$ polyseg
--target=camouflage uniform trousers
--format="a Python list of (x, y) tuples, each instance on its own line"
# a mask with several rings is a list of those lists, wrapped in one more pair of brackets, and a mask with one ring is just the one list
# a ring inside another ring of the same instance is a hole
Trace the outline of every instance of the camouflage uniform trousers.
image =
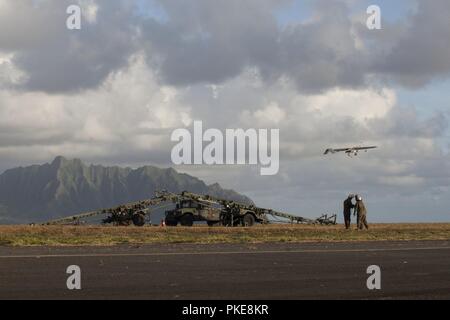
[(367, 215), (365, 214), (358, 214), (358, 219), (357, 223), (358, 227), (359, 230), (363, 230), (364, 228), (369, 229), (369, 227), (367, 221)]
[(350, 229), (351, 225), (351, 213), (344, 213), (344, 217), (345, 225), (346, 229)]

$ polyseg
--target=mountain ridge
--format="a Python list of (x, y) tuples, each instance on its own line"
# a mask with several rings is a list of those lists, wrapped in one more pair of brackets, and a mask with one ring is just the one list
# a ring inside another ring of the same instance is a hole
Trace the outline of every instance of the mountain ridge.
[(135, 169), (128, 167), (93, 165), (87, 165), (79, 159), (69, 160), (59, 155), (50, 163), (8, 169), (0, 175), (0, 223), (20, 223), (39, 222), (88, 211), (111, 207), (125, 203), (151, 198), (155, 191), (163, 189), (176, 193), (187, 191), (214, 196), (247, 203), (253, 203), (250, 199), (232, 190), (224, 189), (217, 183), (209, 185), (197, 178), (177, 171), (172, 168), (160, 168), (153, 166), (145, 166)]

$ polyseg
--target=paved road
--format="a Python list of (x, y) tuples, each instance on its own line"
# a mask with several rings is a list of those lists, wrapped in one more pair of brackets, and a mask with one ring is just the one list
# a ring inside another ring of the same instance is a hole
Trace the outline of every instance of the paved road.
[[(392, 299), (450, 299), (450, 241), (440, 242), (407, 242), (312, 244), (209, 245), (152, 245), (136, 247), (124, 246), (104, 248), (16, 248), (0, 247), (0, 299), (218, 299), (369, 299), (373, 298)], [(82, 271), (82, 291), (69, 291), (66, 287), (66, 268), (70, 265), (79, 265)], [(366, 270), (369, 265), (379, 265), (382, 270), (382, 289), (378, 291), (369, 291), (366, 286), (367, 275)]]

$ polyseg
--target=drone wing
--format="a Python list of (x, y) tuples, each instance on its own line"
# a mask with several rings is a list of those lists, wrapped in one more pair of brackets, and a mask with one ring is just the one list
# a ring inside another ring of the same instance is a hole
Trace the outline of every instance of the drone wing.
[(340, 149), (335, 149), (329, 148), (331, 149), (327, 149), (324, 154), (326, 155), (332, 153), (332, 154), (340, 152), (347, 152), (353, 149), (348, 148)]
[(354, 149), (350, 148), (342, 148), (340, 149), (334, 149), (335, 152), (348, 152)]
[(369, 150), (379, 148), (376, 146), (370, 146), (368, 147), (357, 147), (352, 149), (358, 151), (365, 150)]

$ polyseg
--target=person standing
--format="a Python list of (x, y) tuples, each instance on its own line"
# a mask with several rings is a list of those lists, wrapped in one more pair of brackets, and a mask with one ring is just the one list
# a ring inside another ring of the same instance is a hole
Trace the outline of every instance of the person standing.
[(354, 197), (353, 193), (352, 195), (351, 193), (345, 201), (344, 200), (343, 209), (344, 207), (343, 212), (344, 216), (345, 226), (347, 230), (350, 229), (351, 225), (351, 210), (356, 207), (355, 206), (352, 201)]
[(357, 222), (359, 231), (364, 229), (364, 226), (368, 231), (369, 227), (367, 221), (367, 210), (365, 205), (361, 196), (357, 195), (356, 198), (355, 212), (357, 216)]

